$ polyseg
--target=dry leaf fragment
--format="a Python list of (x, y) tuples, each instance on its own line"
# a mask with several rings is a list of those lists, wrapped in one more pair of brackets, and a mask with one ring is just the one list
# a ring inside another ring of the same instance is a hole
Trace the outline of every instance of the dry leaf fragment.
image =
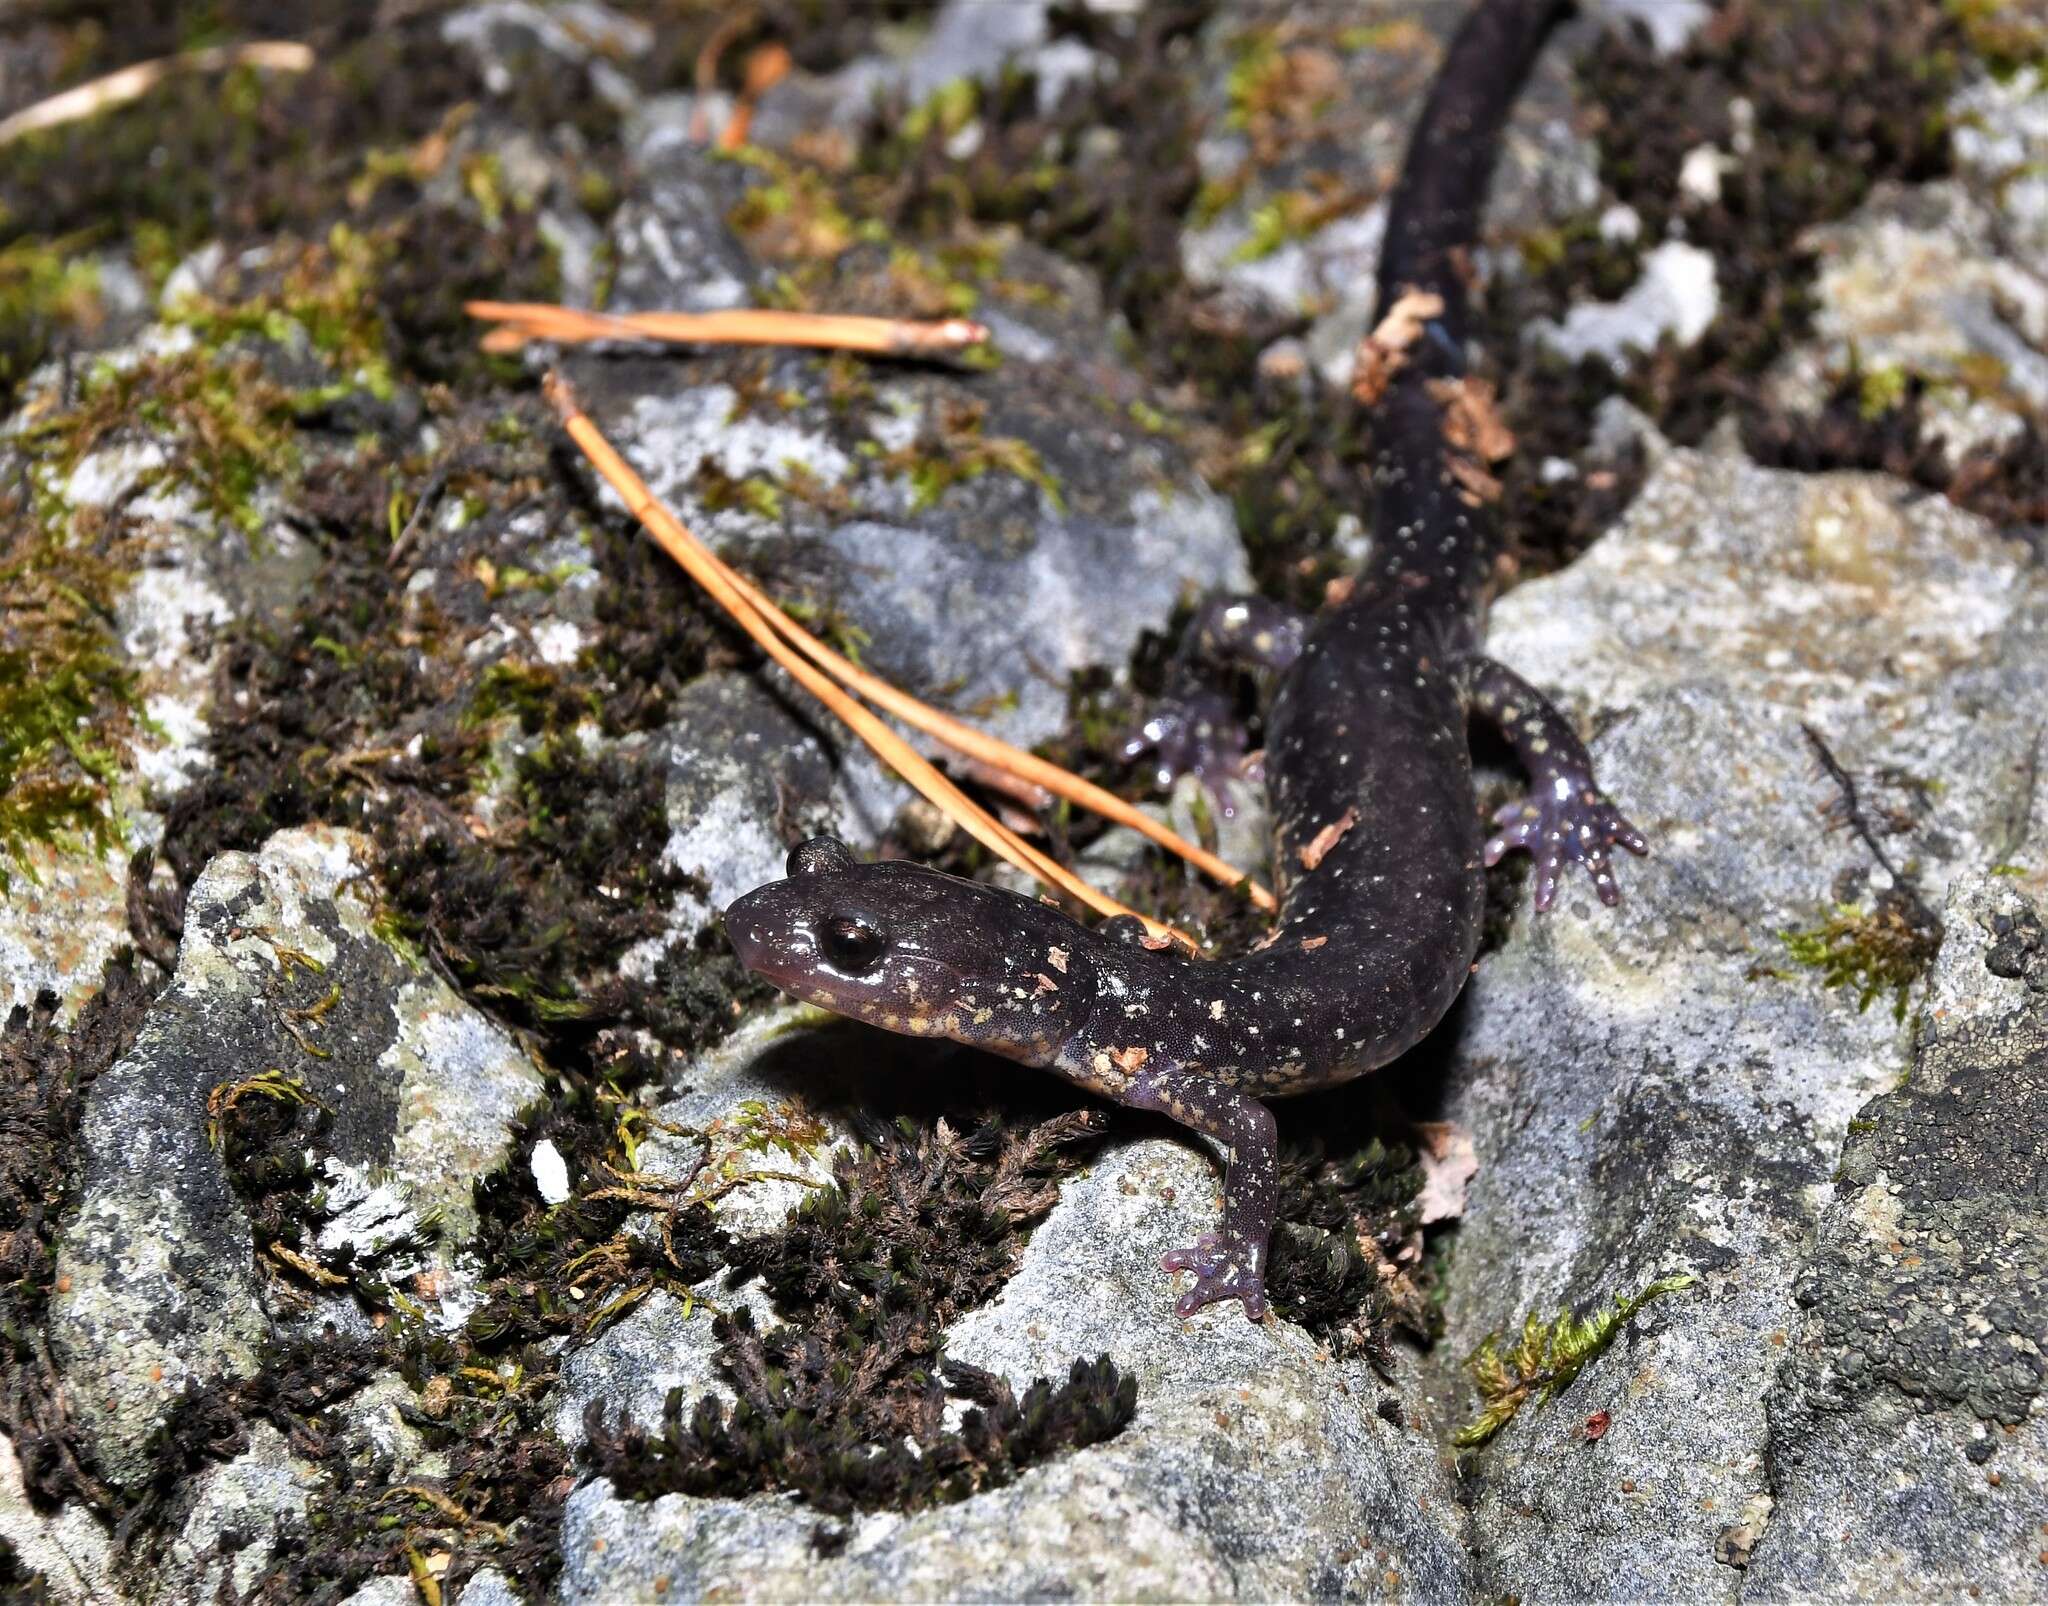
[(1477, 507), (1500, 500), (1502, 488), (1500, 480), (1488, 472), (1472, 459), (1461, 455), (1452, 455), (1447, 458), (1447, 470), (1460, 486), (1459, 497), (1469, 506)]
[(1420, 337), (1429, 319), (1439, 316), (1444, 310), (1443, 298), (1435, 293), (1410, 290), (1398, 297), (1371, 333), (1362, 340), (1357, 351), (1352, 391), (1360, 402), (1369, 406), (1378, 402), (1405, 361), (1405, 351)]
[(1420, 1161), (1424, 1174), (1424, 1185), (1418, 1199), (1421, 1224), (1458, 1219), (1463, 1213), (1468, 1185), (1480, 1167), (1471, 1133), (1453, 1122), (1417, 1122), (1416, 1131), (1421, 1141)]
[(1503, 460), (1513, 453), (1517, 441), (1498, 414), (1494, 387), (1488, 382), (1470, 375), (1455, 379), (1431, 380), (1426, 387), (1428, 394), (1444, 408), (1443, 435), (1450, 446), (1491, 463)]
[(1356, 808), (1348, 808), (1339, 819), (1325, 826), (1308, 842), (1299, 849), (1298, 856), (1304, 870), (1314, 871), (1329, 852), (1357, 821), (1358, 816)]

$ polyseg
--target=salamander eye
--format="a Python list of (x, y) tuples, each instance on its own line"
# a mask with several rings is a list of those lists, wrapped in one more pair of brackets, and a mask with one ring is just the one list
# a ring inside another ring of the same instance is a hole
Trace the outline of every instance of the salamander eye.
[(842, 972), (857, 975), (872, 969), (881, 956), (885, 945), (882, 934), (859, 918), (840, 916), (827, 918), (819, 926), (817, 933), (820, 950), (829, 963)]

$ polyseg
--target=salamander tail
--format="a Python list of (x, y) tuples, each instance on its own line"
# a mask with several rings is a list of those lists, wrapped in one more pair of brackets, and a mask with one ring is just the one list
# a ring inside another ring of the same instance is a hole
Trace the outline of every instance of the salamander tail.
[(1572, 10), (1571, 0), (1481, 0), (1456, 33), (1413, 132), (1390, 205), (1377, 285), (1382, 318), (1405, 292), (1419, 292), (1440, 297), (1444, 306), (1432, 332), (1461, 347), (1466, 335), (1469, 254), (1477, 239), (1478, 221), (1507, 118), (1551, 29)]

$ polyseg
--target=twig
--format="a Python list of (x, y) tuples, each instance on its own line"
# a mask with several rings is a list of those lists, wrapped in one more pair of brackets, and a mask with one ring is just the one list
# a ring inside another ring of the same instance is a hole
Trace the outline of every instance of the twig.
[(1837, 787), (1839, 795), (1821, 812), (1835, 825), (1849, 827), (1896, 882), (1903, 879), (1872, 830), (1862, 809), (1858, 787), (1851, 773), (1840, 763), (1821, 734), (1812, 724), (1802, 722), (1801, 729), (1821, 771)]
[[(830, 651), (782, 615), (722, 564), (659, 501), (581, 409), (562, 377), (550, 372), (543, 386), (567, 433), (657, 543), (792, 676), (875, 751), (881, 759), (991, 851), (1099, 913), (1112, 916), (1135, 913), (1092, 887), (980, 811), (960, 789), (899, 737), (872, 710), (848, 695), (808, 659)], [(1194, 947), (1193, 940), (1169, 925), (1138, 914), (1149, 934), (1169, 937)], [(801, 652), (782, 637), (791, 630), (812, 644)]]
[(719, 150), (729, 152), (739, 150), (746, 144), (756, 104), (760, 96), (786, 76), (792, 64), (792, 58), (787, 48), (777, 42), (757, 48), (751, 52), (746, 63), (743, 88), (732, 113), (717, 142)]
[(138, 99), (166, 77), (181, 72), (205, 73), (245, 66), (280, 72), (300, 73), (310, 70), (316, 60), (313, 50), (303, 42), (279, 40), (210, 47), (135, 64), (47, 98), (0, 121), (0, 146), (29, 134), (90, 117), (102, 111)]
[(475, 300), (465, 305), (471, 317), (504, 325), (487, 333), (481, 342), (485, 350), (503, 355), (537, 339), (563, 344), (625, 339), (681, 344), (779, 345), (856, 351), (895, 356), (946, 354), (988, 341), (990, 331), (979, 323), (959, 318), (930, 322), (835, 314), (816, 314), (767, 309), (736, 309), (704, 313), (666, 312), (612, 315), (541, 303), (503, 303)]
[(448, 481), (455, 465), (452, 461), (445, 461), (434, 469), (400, 532), (394, 540), (386, 558), (386, 567), (396, 568), (401, 557), (424, 526), (426, 516), (438, 500)]
[(709, 97), (716, 88), (718, 63), (725, 50), (755, 24), (756, 17), (753, 6), (743, 4), (733, 8), (706, 39), (695, 60), (694, 77), (696, 100), (689, 131), (691, 140), (701, 144), (709, 142), (707, 107)]

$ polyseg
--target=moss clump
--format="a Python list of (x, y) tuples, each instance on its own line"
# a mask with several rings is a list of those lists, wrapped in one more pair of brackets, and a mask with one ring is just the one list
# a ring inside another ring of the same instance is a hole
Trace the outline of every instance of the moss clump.
[(841, 206), (828, 177), (821, 172), (759, 148), (746, 148), (733, 157), (752, 170), (757, 180), (728, 214), (728, 222), (764, 259), (788, 263), (829, 263), (848, 249), (857, 237), (855, 225)]
[(1647, 1303), (1696, 1283), (1691, 1275), (1679, 1274), (1658, 1279), (1634, 1296), (1616, 1295), (1612, 1309), (1600, 1309), (1587, 1318), (1563, 1309), (1548, 1323), (1533, 1311), (1524, 1319), (1518, 1339), (1503, 1352), (1497, 1333), (1486, 1336), (1467, 1364), (1483, 1405), (1477, 1419), (1454, 1433), (1452, 1442), (1463, 1449), (1484, 1445), (1506, 1425), (1532, 1397), (1542, 1405), (1568, 1386), (1590, 1361), (1602, 1354), (1621, 1330)]
[[(904, 1121), (873, 1131), (870, 1146), (837, 1162), (835, 1185), (804, 1202), (782, 1233), (736, 1251), (733, 1276), (760, 1275), (783, 1321), (764, 1335), (744, 1312), (715, 1322), (722, 1368), (740, 1398), (730, 1408), (709, 1396), (690, 1406), (677, 1390), (667, 1400), (660, 1434), (606, 1425), (603, 1401), (593, 1402), (588, 1419), (591, 1462), (625, 1495), (646, 1500), (673, 1491), (727, 1497), (758, 1489), (790, 1489), (826, 1512), (930, 1506), (1003, 1484), (1050, 1454), (1113, 1437), (1135, 1413), (1135, 1385), (1105, 1359), (1075, 1362), (1063, 1383), (1040, 1379), (1018, 1400), (1002, 1378), (941, 1358), (945, 1325), (993, 1295), (1013, 1270), (1024, 1230), (1051, 1208), (1060, 1178), (1078, 1164), (1077, 1146), (1095, 1140), (1103, 1124), (1094, 1112), (1075, 1112), (1022, 1129), (986, 1117), (969, 1128)], [(971, 1403), (957, 1431), (946, 1426), (948, 1400), (955, 1395)]]
[(38, 847), (103, 854), (121, 842), (113, 779), (140, 718), (136, 680), (118, 655), (111, 627), (112, 608), (126, 578), (113, 559), (118, 542), (74, 543), (21, 504), (20, 489), (0, 498), (0, 896), (18, 872), (33, 876), (32, 854)]
[(1892, 993), (1894, 1019), (1904, 1020), (1909, 989), (1931, 962), (1942, 940), (1938, 925), (1930, 926), (1924, 904), (1895, 886), (1880, 894), (1870, 909), (1850, 904), (1839, 905), (1820, 923), (1804, 930), (1784, 930), (1778, 934), (1793, 963), (1818, 972), (1824, 987), (1854, 990), (1859, 1013), (1885, 992)]
[(1251, 210), (1249, 237), (1235, 248), (1230, 259), (1236, 262), (1258, 261), (1274, 255), (1288, 243), (1313, 235), (1331, 222), (1362, 206), (1366, 198), (1344, 188), (1334, 175), (1312, 175), (1308, 187), (1281, 192)]
[(295, 427), (300, 415), (325, 400), (324, 388), (298, 392), (275, 381), (256, 354), (221, 355), (190, 349), (125, 365), (99, 364), (84, 377), (74, 407), (33, 423), (22, 437), (33, 449), (48, 452), (57, 472), (67, 473), (90, 453), (124, 431), (144, 431), (165, 445), (165, 461), (142, 477), (145, 484), (186, 489), (217, 525), (259, 535), (264, 517), (254, 500), (260, 489), (290, 485), (303, 461)]
[(1318, 1143), (1282, 1148), (1277, 1226), (1268, 1285), (1275, 1311), (1346, 1352), (1363, 1352), (1384, 1374), (1392, 1365), (1391, 1339), (1397, 1328), (1424, 1342), (1434, 1336), (1427, 1289), (1409, 1262), (1418, 1260), (1421, 1238), (1416, 1203), (1425, 1179), (1413, 1151), (1373, 1139), (1349, 1156), (1330, 1160)]
[(667, 905), (688, 879), (662, 861), (668, 837), (665, 772), (639, 760), (612, 754), (589, 757), (573, 739), (549, 742), (516, 762), (517, 816), (490, 847), (454, 821), (384, 819), (379, 832), (386, 859), (386, 904), (402, 933), (480, 998), (517, 1019), (534, 1024), (616, 1013), (629, 983), (600, 979), (627, 946), (664, 931)]
[(1035, 486), (1059, 512), (1065, 509), (1060, 483), (1034, 447), (1020, 438), (985, 434), (986, 404), (970, 401), (949, 401), (943, 405), (936, 429), (928, 429), (905, 447), (877, 455), (878, 465), (887, 473), (910, 481), (913, 511), (923, 511), (935, 505), (949, 489), (992, 472), (1003, 472)]
[(77, 235), (53, 240), (20, 239), (0, 248), (0, 409), (4, 409), (19, 384), (60, 341), (90, 336), (104, 320), (99, 271), (94, 259), (84, 254), (85, 237)]
[(301, 341), (332, 371), (336, 390), (361, 388), (380, 401), (389, 401), (395, 390), (388, 330), (377, 306), (377, 286), (389, 254), (389, 245), (337, 223), (322, 246), (284, 240), (268, 251), (261, 284), (243, 286), (243, 269), (226, 269), (212, 292), (187, 299), (170, 310), (170, 321), (193, 329), (207, 348), (217, 349), (242, 338), (257, 338), (287, 349)]

